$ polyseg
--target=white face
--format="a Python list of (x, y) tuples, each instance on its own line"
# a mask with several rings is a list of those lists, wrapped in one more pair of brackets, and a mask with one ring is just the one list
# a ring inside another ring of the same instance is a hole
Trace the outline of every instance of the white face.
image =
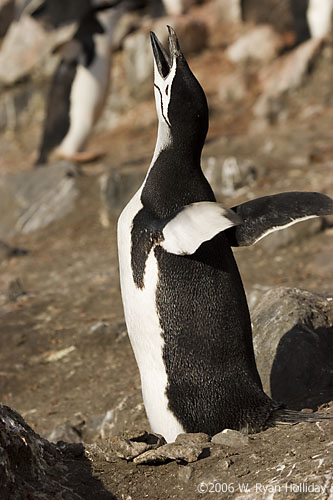
[(168, 112), (171, 95), (171, 89), (172, 85), (176, 72), (176, 59), (174, 56), (172, 66), (170, 71), (166, 78), (163, 78), (160, 74), (156, 63), (154, 59), (154, 89), (157, 113), (160, 124), (164, 123), (170, 128), (171, 126), (170, 121), (168, 116)]

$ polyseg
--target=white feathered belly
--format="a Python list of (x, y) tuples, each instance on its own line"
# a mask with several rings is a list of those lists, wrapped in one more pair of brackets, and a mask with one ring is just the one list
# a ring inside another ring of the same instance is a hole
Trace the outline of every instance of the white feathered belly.
[(87, 67), (79, 63), (71, 91), (70, 100), (70, 127), (65, 137), (57, 149), (59, 153), (66, 156), (70, 156), (82, 150), (89, 135), (95, 123), (101, 114), (108, 90), (110, 70), (110, 50), (106, 41), (99, 37), (95, 37), (96, 53), (93, 62)]
[(163, 435), (168, 442), (173, 442), (178, 434), (184, 432), (183, 427), (169, 409), (166, 395), (167, 379), (166, 369), (163, 359), (163, 348), (164, 342), (156, 306), (156, 291), (158, 279), (158, 264), (152, 249), (146, 261), (143, 289), (139, 289), (134, 283), (131, 265), (131, 229), (133, 219), (142, 206), (140, 199), (141, 189), (124, 209), (118, 221), (118, 247), (120, 270), (120, 282), (126, 323), (129, 336), (140, 372), (142, 386), (143, 400), (152, 431)]

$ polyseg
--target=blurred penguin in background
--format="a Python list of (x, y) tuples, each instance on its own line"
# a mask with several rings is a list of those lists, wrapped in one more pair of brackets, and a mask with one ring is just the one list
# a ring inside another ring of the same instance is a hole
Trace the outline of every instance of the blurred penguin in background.
[(37, 20), (42, 21), (45, 28), (53, 29), (70, 22), (79, 21), (92, 9), (97, 6), (97, 2), (94, 0), (26, 0), (22, 5), (17, 14), (20, 16), (23, 12), (29, 14)]
[[(85, 152), (84, 147), (94, 125), (100, 116), (107, 96), (109, 84), (113, 35), (118, 22), (123, 14), (137, 7), (140, 2), (133, 0), (120, 0), (111, 2), (106, 2), (90, 8), (81, 19), (77, 30), (73, 38), (58, 49), (61, 54), (61, 59), (53, 78), (48, 98), (45, 120), (38, 158), (35, 165), (40, 166), (47, 163), (49, 156), (53, 150), (57, 157), (69, 159), (75, 161), (88, 161), (94, 159), (97, 154)], [(52, 19), (52, 24), (57, 25), (60, 21), (59, 17), (46, 10), (47, 18)]]
[(332, 22), (333, 0), (290, 0), (290, 3), (293, 16), (295, 33), (296, 33), (296, 45), (302, 43), (310, 38), (322, 38), (329, 34), (332, 27)]

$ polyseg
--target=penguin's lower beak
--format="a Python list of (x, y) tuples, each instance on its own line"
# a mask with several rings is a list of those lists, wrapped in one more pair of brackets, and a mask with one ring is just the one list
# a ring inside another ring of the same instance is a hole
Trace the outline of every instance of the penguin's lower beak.
[(151, 41), (155, 63), (161, 77), (164, 79), (168, 76), (174, 61), (174, 59), (182, 55), (180, 49), (178, 40), (176, 35), (173, 29), (169, 25), (168, 27), (169, 35), (168, 39), (169, 49), (169, 55), (157, 37), (153, 32), (150, 33)]

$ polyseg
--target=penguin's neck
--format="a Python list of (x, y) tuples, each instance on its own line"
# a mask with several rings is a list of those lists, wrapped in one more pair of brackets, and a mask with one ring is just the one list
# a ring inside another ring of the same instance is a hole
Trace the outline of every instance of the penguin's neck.
[(199, 201), (215, 201), (215, 197), (208, 182), (204, 176), (201, 167), (201, 153), (203, 144), (188, 137), (175, 134), (170, 128), (163, 124), (159, 124), (158, 135), (154, 155), (144, 183), (141, 198), (143, 205), (147, 208), (159, 218), (164, 218), (168, 217), (177, 210), (188, 204)]

